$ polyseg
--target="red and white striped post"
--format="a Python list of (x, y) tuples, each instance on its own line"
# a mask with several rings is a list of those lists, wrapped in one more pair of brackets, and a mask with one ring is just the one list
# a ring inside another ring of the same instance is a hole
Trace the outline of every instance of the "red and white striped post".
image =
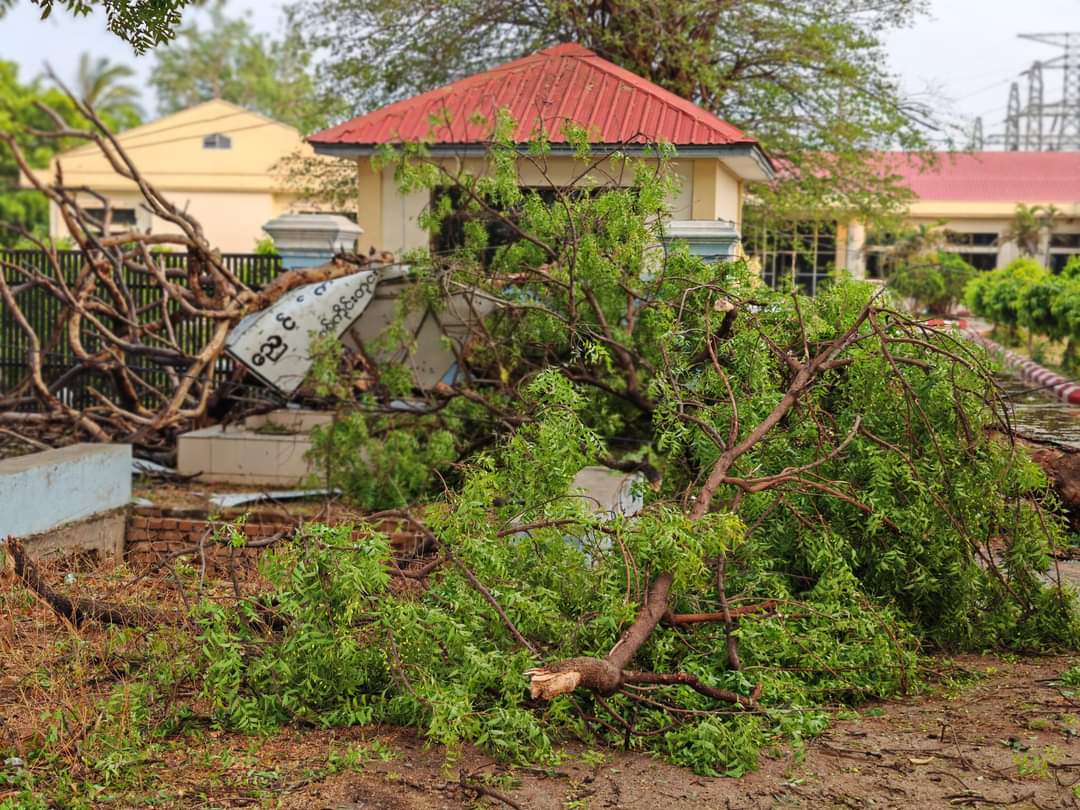
[(1008, 350), (968, 326), (966, 322), (962, 320), (956, 323), (961, 332), (994, 353), (1000, 355), (1006, 364), (1015, 370), (1024, 381), (1039, 387), (1060, 400), (1072, 405), (1080, 405), (1080, 386), (1073, 382), (1045, 368), (1028, 358)]

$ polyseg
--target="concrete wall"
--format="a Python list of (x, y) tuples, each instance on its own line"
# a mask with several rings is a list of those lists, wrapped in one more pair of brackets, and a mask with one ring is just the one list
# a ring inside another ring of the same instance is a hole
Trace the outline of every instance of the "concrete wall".
[(27, 550), (35, 560), (51, 556), (65, 556), (75, 553), (91, 553), (100, 561), (106, 558), (119, 561), (123, 554), (128, 510), (120, 508), (55, 528), (43, 533), (26, 537)]
[(85, 519), (98, 514), (126, 506), (131, 500), (132, 453), (130, 445), (79, 444), (0, 461), (0, 536), (24, 537), (50, 531), (65, 524)]
[[(178, 439), (177, 469), (182, 475), (197, 476), (200, 481), (290, 487), (300, 486), (314, 473), (320, 472), (306, 456), (312, 447), (310, 431), (314, 426), (327, 424), (333, 419), (330, 412), (297, 411), (295, 415), (288, 411), (276, 411), (265, 419), (254, 419), (242, 427), (217, 425), (184, 433)], [(270, 421), (276, 425), (275, 431), (267, 432), (263, 429)]]

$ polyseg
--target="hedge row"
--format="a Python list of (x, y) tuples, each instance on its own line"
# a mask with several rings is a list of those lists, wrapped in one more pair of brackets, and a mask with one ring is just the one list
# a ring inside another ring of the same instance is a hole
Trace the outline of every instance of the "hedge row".
[(1068, 342), (1064, 360), (1066, 367), (1075, 366), (1073, 345), (1080, 336), (1080, 257), (1073, 257), (1059, 275), (1054, 274), (1030, 258), (1019, 258), (1005, 267), (982, 274), (969, 282), (965, 294), (966, 304), (973, 314), (987, 319), (1006, 332), (1006, 337), (1014, 339), (1020, 326), (1031, 334)]

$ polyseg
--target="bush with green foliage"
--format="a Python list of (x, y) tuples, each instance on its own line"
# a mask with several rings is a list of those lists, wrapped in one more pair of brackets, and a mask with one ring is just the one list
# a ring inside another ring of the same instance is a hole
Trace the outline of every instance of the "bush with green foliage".
[(351, 504), (370, 511), (401, 507), (425, 501), (442, 492), (468, 436), (471, 424), (478, 418), (478, 405), (458, 398), (437, 413), (401, 412), (388, 403), (411, 392), (411, 377), (406, 369), (398, 366), (381, 367), (377, 389), (356, 397), (340, 342), (326, 338), (315, 343), (309, 379), (316, 394), (332, 403), (336, 410), (331, 423), (313, 428), (308, 458), (314, 469), (313, 480), (340, 490)]
[(413, 425), (403, 426), (396, 422), (391, 414), (380, 414), (377, 404), (369, 400), (373, 413), (367, 413), (359, 408), (338, 414), (333, 423), (318, 427), (312, 433), (312, 457), (327, 464), (319, 470), (331, 486), (345, 492), (353, 504), (370, 510), (408, 506), (426, 499), (438, 490), (440, 477), (457, 458), (458, 449), (452, 433), (428, 420), (419, 419)]
[(936, 265), (917, 260), (911, 264), (898, 268), (889, 279), (889, 287), (899, 295), (912, 301), (919, 311), (930, 311), (935, 303), (945, 298), (946, 292), (944, 277)]
[(889, 279), (889, 286), (900, 296), (912, 300), (919, 309), (937, 315), (949, 315), (963, 298), (965, 289), (970, 280), (979, 272), (957, 255), (939, 250), (935, 256), (916, 256), (908, 263), (896, 269)]
[(255, 241), (254, 252), (256, 255), (271, 256), (276, 256), (280, 255), (276, 245), (271, 237), (268, 236)]
[[(615, 712), (635, 712), (638, 732), (663, 732), (634, 738), (634, 745), (661, 752), (701, 773), (739, 774), (755, 765), (758, 749), (781, 736), (811, 736), (825, 727), (820, 705), (895, 693), (914, 682), (917, 644), (906, 622), (887, 603), (861, 596), (851, 561), (838, 560), (825, 537), (806, 546), (822, 575), (813, 588), (785, 572), (779, 555), (763, 566), (764, 535), (754, 542), (736, 516), (719, 512), (696, 524), (671, 505), (657, 505), (640, 518), (601, 526), (587, 515), (581, 500), (562, 497), (578, 467), (594, 459), (601, 441), (578, 418), (585, 401), (557, 372), (541, 376), (528, 390), (541, 418), (472, 466), (459, 491), (425, 515), (453, 564), (435, 574), (422, 594), (391, 591), (388, 539), (372, 531), (359, 543), (348, 528), (309, 527), (295, 544), (275, 555), (265, 571), (277, 587), (267, 598), (287, 628), (273, 637), (260, 628), (252, 604), (204, 606), (205, 690), (220, 721), (251, 732), (294, 720), (321, 725), (385, 722), (417, 725), (433, 740), (451, 745), (472, 741), (498, 757), (521, 762), (550, 762), (557, 742), (571, 735), (620, 742), (621, 732), (585, 720), (605, 710), (586, 696), (562, 697), (543, 707), (528, 699), (523, 672), (545, 658), (604, 653), (632, 617), (649, 571), (674, 570), (679, 611), (713, 608), (711, 562), (719, 553), (754, 561), (734, 585), (745, 595), (767, 594), (790, 602), (791, 608), (741, 627), (742, 673), (728, 670), (722, 626), (657, 637), (641, 655), (642, 664), (659, 670), (691, 671), (713, 685), (748, 693), (754, 681), (763, 683), (763, 711), (725, 716), (706, 697), (673, 689), (656, 692), (654, 706), (621, 695), (610, 698)], [(517, 646), (483, 595), (471, 585), (466, 570), (488, 586), (538, 654)], [(577, 524), (505, 534), (515, 519), (530, 523), (539, 518)], [(702, 718), (679, 724), (678, 710), (700, 710)], [(797, 560), (814, 568), (804, 552)]]
[[(826, 507), (810, 493), (787, 492), (789, 507), (777, 510), (778, 494), (756, 494), (736, 513), (718, 510), (695, 522), (674, 503), (659, 498), (640, 517), (602, 524), (566, 492), (574, 473), (602, 453), (603, 439), (581, 421), (588, 400), (558, 372), (545, 372), (526, 389), (538, 419), (471, 463), (459, 489), (421, 513), (447, 561), (419, 591), (390, 588), (393, 565), (387, 538), (372, 529), (312, 527), (266, 562), (264, 572), (275, 587), (255, 600), (203, 605), (204, 690), (220, 723), (255, 733), (292, 721), (324, 726), (386, 722), (415, 725), (433, 740), (453, 746), (468, 741), (505, 760), (551, 762), (557, 743), (569, 736), (620, 744), (626, 734), (618, 718), (634, 717), (631, 744), (707, 774), (738, 775), (755, 766), (760, 749), (779, 740), (813, 736), (825, 727), (822, 706), (896, 694), (916, 687), (918, 654), (928, 644), (964, 649), (1075, 644), (1077, 629), (1067, 596), (1045, 586), (1038, 575), (1059, 530), (1052, 516), (1038, 513), (1046, 482), (1039, 468), (998, 442), (937, 435), (940, 445), (906, 461), (889, 453), (884, 443), (902, 439), (909, 426), (880, 381), (887, 370), (867, 356), (856, 373), (827, 397), (836, 407), (853, 402), (873, 416), (867, 427), (882, 442), (864, 441), (823, 473), (829, 480), (848, 480), (874, 508), (870, 517), (841, 502)], [(675, 613), (717, 611), (714, 563), (719, 555), (728, 561), (728, 589), (745, 600), (778, 599), (780, 610), (744, 619), (737, 629), (742, 670), (731, 669), (723, 623), (655, 633), (637, 657), (643, 670), (692, 672), (709, 685), (748, 695), (756, 683), (762, 686), (759, 711), (735, 712), (683, 687), (619, 693), (603, 703), (586, 692), (538, 704), (525, 693), (525, 671), (551, 659), (604, 654), (634, 617), (650, 572), (674, 571)], [(947, 369), (941, 368), (920, 387), (920, 402), (932, 419), (956, 419)], [(999, 533), (1010, 537), (1003, 568), (982, 566), (971, 544)], [(763, 449), (759, 461), (798, 464), (811, 447), (777, 443)], [(485, 586), (533, 649), (518, 644), (473, 578)], [(260, 622), (261, 604), (271, 605), (284, 630), (273, 631)], [(970, 408), (973, 436), (982, 436), (979, 407)], [(843, 315), (843, 302), (833, 299), (822, 314)], [(929, 475), (944, 483), (936, 493), (919, 483)], [(514, 524), (551, 524), (514, 532)]]
[(995, 325), (1006, 329), (1010, 338), (1015, 340), (1016, 330), (1020, 324), (1022, 298), (1027, 289), (1048, 280), (1050, 273), (1031, 258), (1018, 258), (1005, 267), (979, 275), (970, 282), (965, 292), (965, 301), (973, 314), (990, 319)]
[(1029, 336), (1040, 335), (1055, 341), (1066, 341), (1063, 364), (1067, 370), (1076, 367), (1075, 344), (1080, 334), (1080, 257), (1072, 257), (1060, 274), (1052, 274), (1031, 259), (1017, 259), (1006, 267), (980, 275), (970, 283), (966, 292), (967, 303), (973, 313), (994, 322), (996, 330), (1004, 330), (1006, 340), (1015, 341), (1018, 328), (1026, 329)]

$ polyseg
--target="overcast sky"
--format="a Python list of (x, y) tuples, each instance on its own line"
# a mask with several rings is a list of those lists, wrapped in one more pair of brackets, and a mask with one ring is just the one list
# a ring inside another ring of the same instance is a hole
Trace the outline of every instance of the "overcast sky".
[[(1054, 48), (1017, 39), (1017, 33), (1080, 31), (1080, 0), (932, 0), (932, 13), (910, 29), (891, 33), (887, 42), (892, 66), (909, 92), (933, 99), (957, 123), (968, 123), (977, 115), (983, 115), (987, 134), (1001, 130), (1010, 82), (1036, 59), (1048, 59), (1058, 54)], [(0, 21), (0, 58), (17, 60), (24, 78), (37, 74), (48, 60), (63, 78), (73, 76), (80, 52), (86, 50), (134, 65), (144, 82), (153, 57), (135, 58), (127, 45), (106, 32), (101, 19), (75, 20), (58, 8), (49, 20), (41, 22), (29, 1), (19, 0), (16, 8)], [(256, 29), (277, 32), (282, 22), (280, 0), (229, 0), (230, 13), (248, 12)], [(1046, 76), (1048, 101), (1060, 93), (1060, 76)], [(152, 91), (144, 91), (146, 108), (153, 109)]]

